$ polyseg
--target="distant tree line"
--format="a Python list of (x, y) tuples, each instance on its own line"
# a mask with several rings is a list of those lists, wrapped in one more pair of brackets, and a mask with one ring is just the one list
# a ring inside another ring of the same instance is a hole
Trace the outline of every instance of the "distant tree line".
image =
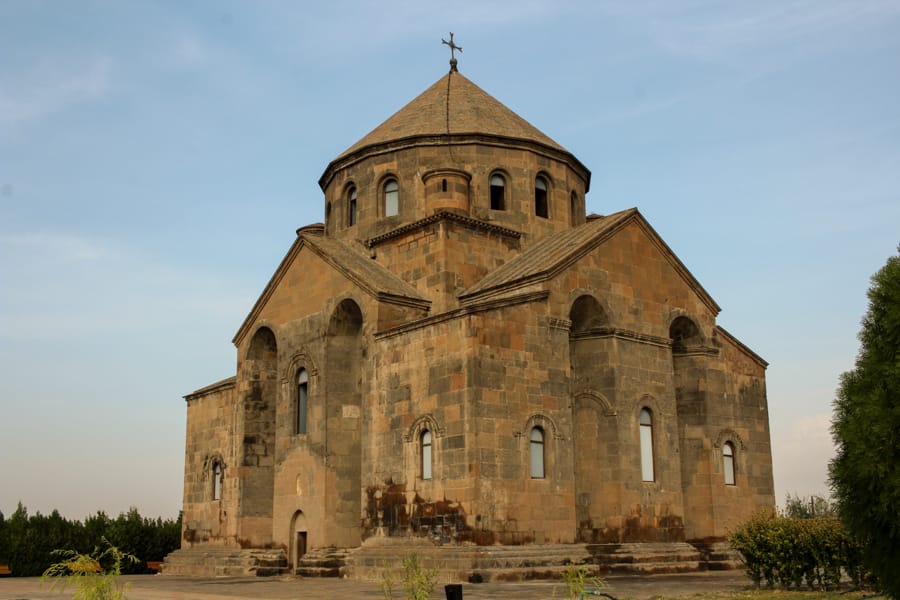
[(783, 516), (798, 519), (825, 518), (838, 517), (835, 508), (831, 500), (822, 496), (816, 495), (812, 495), (808, 497), (801, 497), (796, 494), (787, 493)]
[(0, 564), (8, 564), (14, 576), (39, 576), (52, 564), (60, 559), (51, 553), (58, 549), (74, 550), (79, 553), (88, 554), (98, 547), (105, 546), (103, 539), (124, 552), (135, 555), (140, 559), (139, 563), (123, 565), (123, 573), (148, 573), (147, 561), (162, 561), (166, 555), (180, 546), (181, 528), (181, 515), (176, 519), (167, 519), (142, 517), (135, 506), (113, 519), (101, 511), (80, 521), (66, 519), (55, 510), (47, 516), (38, 512), (30, 516), (20, 501), (15, 511), (7, 519), (0, 511)]

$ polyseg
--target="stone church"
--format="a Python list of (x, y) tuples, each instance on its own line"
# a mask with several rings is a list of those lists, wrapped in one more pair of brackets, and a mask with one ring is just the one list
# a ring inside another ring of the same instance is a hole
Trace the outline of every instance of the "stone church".
[(188, 394), (182, 549), (169, 557), (166, 570), (175, 574), (187, 556), (204, 556), (210, 572), (226, 573), (223, 556), (265, 549), (293, 568), (325, 549), (363, 550), (413, 544), (446, 552), (491, 548), (547, 548), (662, 547), (721, 540), (734, 525), (775, 504), (765, 378), (766, 362), (716, 323), (720, 307), (636, 208), (601, 215), (585, 213), (591, 173), (578, 158), (463, 76), (453, 60), (450, 72), (331, 162), (320, 177), (325, 221), (303, 227), (235, 335), (237, 375)]

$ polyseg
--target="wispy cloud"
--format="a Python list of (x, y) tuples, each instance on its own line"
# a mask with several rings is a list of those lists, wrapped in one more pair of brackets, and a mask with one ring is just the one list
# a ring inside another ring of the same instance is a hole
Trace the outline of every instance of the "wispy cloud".
[(88, 61), (74, 64), (70, 61), (47, 61), (32, 66), (27, 70), (0, 80), (0, 126), (17, 126), (65, 110), (69, 107), (105, 96), (110, 91), (113, 62), (110, 57), (99, 57)]
[(106, 253), (106, 249), (94, 240), (80, 236), (65, 233), (39, 232), (23, 233), (0, 233), (0, 253), (7, 258), (15, 256), (20, 260), (26, 257), (41, 257), (62, 263), (77, 261), (87, 261), (101, 259)]
[(651, 33), (657, 42), (673, 52), (715, 58), (724, 52), (747, 47), (761, 48), (838, 28), (846, 31), (858, 25), (900, 16), (900, 2), (862, 1), (856, 2), (809, 0), (794, 0), (774, 3), (752, 3), (706, 6), (704, 10), (682, 11), (652, 20)]

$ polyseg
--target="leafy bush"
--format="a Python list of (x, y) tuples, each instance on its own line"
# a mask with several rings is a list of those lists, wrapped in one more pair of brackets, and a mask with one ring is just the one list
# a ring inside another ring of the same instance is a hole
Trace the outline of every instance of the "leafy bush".
[(400, 566), (400, 574), (393, 568), (386, 565), (382, 573), (381, 591), (386, 600), (393, 600), (398, 577), (402, 579), (406, 600), (429, 600), (437, 582), (438, 571), (434, 569), (428, 569), (423, 566), (417, 553), (410, 553), (403, 557)]
[(71, 585), (75, 587), (74, 600), (126, 600), (127, 584), (123, 585), (118, 580), (124, 565), (140, 562), (135, 556), (123, 552), (111, 544), (105, 538), (101, 541), (107, 546), (105, 550), (95, 549), (92, 554), (80, 553), (73, 550), (55, 550), (52, 554), (61, 556), (62, 560), (50, 565), (43, 573), (42, 580), (53, 579), (51, 590), (60, 587), (64, 589)]
[(843, 573), (846, 573), (857, 587), (863, 583), (863, 570), (860, 563), (861, 547), (849, 534), (838, 519), (829, 517), (801, 519), (759, 513), (728, 538), (732, 547), (740, 552), (745, 562), (748, 575), (757, 586), (764, 581), (768, 586), (797, 587), (805, 586), (822, 589), (838, 587)]
[[(605, 585), (605, 580), (593, 575), (591, 569), (588, 565), (580, 564), (568, 564), (562, 575), (562, 579), (565, 585), (565, 591), (566, 597), (572, 600), (579, 600), (584, 597), (585, 592), (591, 587), (595, 591), (600, 591)], [(554, 598), (556, 591), (554, 587)]]

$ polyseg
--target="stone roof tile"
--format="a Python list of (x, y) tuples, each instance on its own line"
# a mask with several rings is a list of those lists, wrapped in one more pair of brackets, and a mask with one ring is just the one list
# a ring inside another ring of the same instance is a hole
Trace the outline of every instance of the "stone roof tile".
[(372, 259), (353, 249), (346, 243), (339, 240), (318, 235), (305, 234), (301, 231), (300, 236), (304, 242), (312, 248), (322, 258), (346, 274), (358, 284), (367, 289), (375, 295), (384, 294), (401, 298), (406, 298), (415, 302), (428, 303), (427, 299), (421, 296), (415, 288)]
[[(563, 147), (459, 73), (451, 71), (340, 155), (337, 160), (369, 146), (416, 136), (463, 134), (493, 135), (536, 142), (566, 153)], [(448, 92), (450, 101), (448, 110)]]
[(518, 283), (525, 284), (536, 278), (541, 279), (552, 273), (581, 249), (588, 247), (605, 232), (612, 231), (638, 212), (633, 208), (602, 217), (593, 218), (581, 226), (542, 239), (511, 260), (492, 272), (460, 295), (461, 299), (479, 295), (489, 291), (514, 286)]

